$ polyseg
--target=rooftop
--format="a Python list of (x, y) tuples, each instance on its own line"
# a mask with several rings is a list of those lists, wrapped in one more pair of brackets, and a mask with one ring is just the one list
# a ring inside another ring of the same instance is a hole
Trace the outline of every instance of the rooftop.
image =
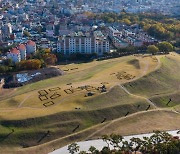
[(9, 51), (14, 54), (19, 54), (20, 52), (17, 48), (13, 48)]

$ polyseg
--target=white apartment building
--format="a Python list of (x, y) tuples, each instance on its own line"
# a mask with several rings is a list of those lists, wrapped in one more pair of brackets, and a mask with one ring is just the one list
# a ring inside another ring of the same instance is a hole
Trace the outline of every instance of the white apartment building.
[(98, 53), (96, 54), (101, 55), (105, 52), (109, 52), (110, 48), (109, 46), (109, 42), (105, 36), (99, 31), (95, 31), (94, 33), (90, 35), (89, 33), (84, 34), (81, 32), (75, 33), (72, 35), (60, 37), (58, 42), (57, 45), (57, 52), (60, 52), (64, 54), (65, 55), (69, 55), (73, 53), (87, 53), (85, 54)]

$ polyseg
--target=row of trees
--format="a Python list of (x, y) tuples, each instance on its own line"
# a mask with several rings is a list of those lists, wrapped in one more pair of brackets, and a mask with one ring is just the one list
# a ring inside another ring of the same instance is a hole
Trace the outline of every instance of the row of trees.
[(148, 46), (147, 51), (148, 52), (154, 54), (158, 53), (159, 52), (166, 53), (166, 54), (172, 51), (173, 51), (174, 48), (172, 44), (168, 42), (160, 42), (162, 43), (158, 43), (157, 45), (152, 45)]
[(16, 64), (16, 70), (29, 70), (38, 69), (44, 67), (46, 67), (48, 65), (55, 65), (57, 61), (57, 58), (55, 54), (52, 54), (50, 50), (48, 49), (38, 49), (35, 55), (30, 56), (28, 60), (25, 60), (20, 62)]
[(179, 154), (180, 152), (180, 141), (179, 137), (174, 137), (171, 135), (165, 132), (156, 131), (152, 136), (148, 137), (143, 137), (143, 139), (137, 138), (131, 138), (129, 142), (125, 140), (124, 139), (122, 136), (114, 134), (109, 135), (111, 136), (105, 135), (102, 138), (105, 143), (106, 141), (107, 146), (103, 147), (102, 150), (99, 150), (92, 146), (89, 148), (88, 152), (86, 151), (80, 151), (80, 146), (79, 148), (78, 144), (74, 143), (68, 146), (69, 153), (73, 154), (77, 153), (82, 154), (130, 154), (133, 152), (135, 153), (140, 152), (143, 154)]

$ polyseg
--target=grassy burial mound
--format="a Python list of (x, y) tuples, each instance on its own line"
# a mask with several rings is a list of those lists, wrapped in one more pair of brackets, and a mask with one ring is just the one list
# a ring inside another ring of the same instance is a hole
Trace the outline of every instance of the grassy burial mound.
[(152, 97), (153, 98), (149, 98), (154, 102), (155, 102), (158, 107), (173, 107), (177, 105), (180, 105), (180, 91), (176, 92), (178, 93), (168, 94), (164, 94)]
[[(149, 90), (143, 92), (142, 89), (138, 89), (142, 84), (153, 83), (148, 77), (155, 73), (154, 78), (159, 77), (156, 80), (169, 77), (165, 74), (171, 69), (165, 65), (167, 60), (174, 67), (173, 59), (161, 59), (163, 65), (160, 69), (162, 77), (155, 74), (159, 72), (150, 73), (157, 67), (158, 63), (157, 59), (150, 57), (139, 57), (129, 56), (120, 58), (101, 61), (95, 61), (88, 63), (63, 65), (59, 67), (66, 72), (63, 76), (44, 80), (21, 87), (14, 91), (12, 95), (8, 96), (4, 96), (0, 103), (0, 143), (3, 147), (7, 146), (23, 148), (39, 145), (59, 138), (64, 139), (62, 138), (87, 129), (94, 129), (91, 127), (98, 127), (98, 125), (107, 124), (118, 118), (127, 118), (136, 114), (145, 113), (154, 109), (145, 98), (140, 96), (147, 94), (151, 96), (152, 93), (149, 94)], [(118, 84), (128, 83), (124, 85), (128, 90), (134, 94), (139, 93), (139, 97), (129, 93)], [(178, 77), (170, 80), (170, 83), (175, 80), (179, 81)], [(126, 130), (126, 125), (123, 125), (124, 129)], [(158, 89), (158, 91), (165, 90), (163, 89)], [(144, 82), (146, 78), (149, 81)], [(137, 86), (131, 86), (135, 83)], [(170, 84), (168, 83), (164, 83), (163, 85)], [(154, 77), (150, 77), (151, 80)], [(139, 80), (134, 81), (139, 78)]]
[[(126, 56), (128, 57), (123, 57), (119, 58), (106, 60), (102, 61), (95, 61), (88, 63), (73, 64), (63, 65), (59, 65), (59, 68), (63, 70), (70, 70), (65, 72), (65, 75), (59, 77), (55, 77), (50, 79), (43, 80), (29, 85), (26, 85), (17, 89), (11, 96), (11, 97), (32, 91), (42, 89), (44, 89), (48, 87), (61, 86), (61, 88), (63, 84), (73, 83), (72, 84), (78, 83), (87, 84), (87, 81), (89, 84), (105, 82), (109, 82), (111, 86), (116, 84), (114, 83), (122, 82), (126, 82), (128, 81), (124, 78), (121, 80), (117, 79), (116, 75), (110, 75), (113, 74), (118, 74), (118, 72), (126, 72), (126, 75), (139, 77), (145, 69), (146, 67), (147, 71), (146, 73), (153, 71), (157, 64), (157, 62), (153, 62), (151, 58), (150, 57), (140, 58), (139, 59), (140, 69), (136, 69), (132, 64), (129, 64), (129, 61), (133, 61), (137, 59), (136, 58), (132, 56)], [(10, 98), (5, 96), (2, 98)], [(74, 68), (78, 68), (79, 69), (74, 69)], [(148, 67), (147, 69), (147, 65), (148, 63)], [(0, 92), (0, 96), (1, 98), (1, 94)]]
[[(114, 59), (102, 61), (96, 61), (88, 63), (76, 64), (70, 64), (65, 67), (71, 70), (73, 68), (79, 68), (72, 71), (74, 72), (68, 72), (62, 76), (44, 80), (21, 87), (17, 89), (9, 96), (8, 94), (3, 96), (2, 97), (0, 92), (0, 97), (2, 101), (0, 101), (0, 108), (8, 108), (8, 107), (12, 108), (27, 107), (40, 108), (44, 106), (43, 103), (54, 104), (56, 105), (68, 97), (72, 103), (71, 98), (83, 91), (77, 91), (77, 88), (83, 86), (88, 85), (96, 87), (102, 86), (102, 83), (107, 83), (107, 90), (112, 87), (120, 83), (128, 82), (136, 77), (140, 77), (145, 68), (147, 68), (146, 63), (148, 62), (148, 66), (147, 73), (155, 68), (158, 62), (153, 62), (151, 58), (148, 57), (139, 59), (139, 63), (141, 67), (140, 69), (136, 69), (133, 65), (129, 64), (129, 61), (136, 59), (132, 56), (127, 56), (129, 57), (125, 57)], [(48, 91), (47, 97), (45, 96), (39, 97), (38, 91), (42, 91), (40, 90), (44, 90)], [(49, 91), (50, 88), (56, 88), (57, 86), (61, 89), (57, 91), (57, 95), (54, 91)], [(73, 89), (73, 94), (68, 94), (63, 90), (69, 90), (67, 89)], [(79, 100), (84, 99), (85, 92), (82, 97), (81, 95)], [(54, 94), (56, 95), (53, 100), (49, 98), (51, 98)], [(97, 96), (99, 94), (96, 92)]]
[(180, 115), (174, 112), (170, 111), (166, 111), (160, 110), (161, 111), (152, 110), (148, 112), (143, 112), (127, 117), (126, 118), (117, 120), (111, 123), (104, 129), (101, 129), (104, 127), (100, 126), (96, 129), (98, 130), (99, 129), (102, 131), (97, 131), (97, 133), (92, 136), (91, 139), (101, 137), (102, 135), (116, 133), (114, 134), (128, 135), (139, 134), (153, 132), (154, 130), (158, 130), (163, 131), (179, 129), (180, 121)]
[[(131, 104), (138, 104), (139, 102), (139, 105), (143, 103), (146, 103), (146, 101), (142, 99), (134, 97), (129, 95), (122, 89), (118, 86), (113, 87), (108, 93), (107, 93), (100, 95), (96, 97), (94, 97), (85, 101), (84, 104), (87, 109), (96, 109), (101, 108), (110, 107), (118, 105)], [(148, 106), (148, 103), (147, 104)]]
[(140, 69), (140, 63), (138, 59), (133, 59), (127, 62), (132, 65), (137, 69)]
[(124, 84), (124, 85), (128, 90), (134, 94), (142, 95), (148, 97), (156, 96), (175, 92), (179, 90), (180, 82), (180, 56), (178, 55), (176, 55), (176, 57), (168, 55), (169, 56), (163, 57), (165, 56), (161, 57), (161, 61), (162, 65), (161, 68), (156, 71), (149, 74), (135, 81), (128, 83)]
[[(37, 118), (33, 118), (18, 120), (7, 120), (1, 119), (0, 126), (0, 136), (1, 140), (0, 141), (1, 145), (11, 146), (26, 147), (34, 146), (40, 144), (56, 139), (62, 137), (69, 135), (89, 127), (118, 118), (127, 116), (127, 113), (131, 114), (136, 112), (145, 111), (148, 105), (148, 104), (140, 101), (135, 103), (131, 104), (116, 105), (116, 106), (95, 110), (84, 111), (80, 111), (62, 112), (47, 116)], [(45, 136), (47, 132), (49, 132), (47, 136)]]

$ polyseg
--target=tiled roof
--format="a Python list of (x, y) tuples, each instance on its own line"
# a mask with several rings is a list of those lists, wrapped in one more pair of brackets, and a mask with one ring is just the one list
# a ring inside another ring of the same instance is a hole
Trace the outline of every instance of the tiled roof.
[(33, 41), (29, 40), (27, 43), (28, 45), (35, 46), (37, 44)]
[(18, 49), (23, 50), (27, 49), (26, 48), (24, 44), (20, 44), (18, 47)]
[(9, 51), (14, 54), (19, 54), (20, 52), (17, 48), (13, 48)]

